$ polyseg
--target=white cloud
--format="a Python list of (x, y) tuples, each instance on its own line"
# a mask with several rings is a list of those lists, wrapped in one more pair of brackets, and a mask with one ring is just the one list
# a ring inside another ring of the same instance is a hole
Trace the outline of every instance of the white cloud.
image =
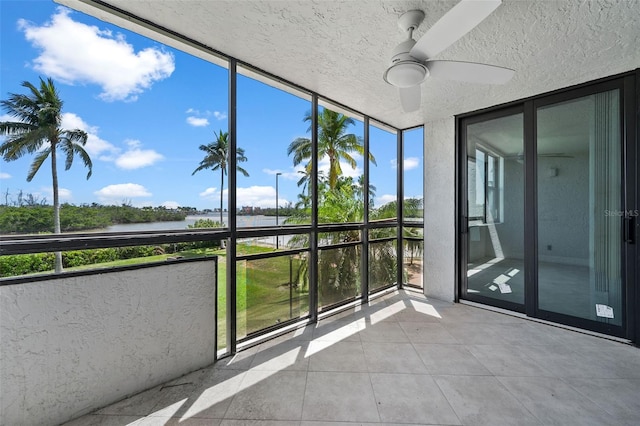
[(133, 139), (125, 139), (124, 143), (130, 148), (132, 149), (139, 148), (143, 145), (142, 144), (139, 140)]
[(375, 205), (376, 207), (380, 207), (390, 202), (396, 201), (397, 200), (397, 196), (396, 195), (388, 194), (384, 194), (380, 196), (376, 196), (374, 200), (375, 201)]
[(303, 176), (300, 172), (304, 171), (304, 167), (301, 165), (292, 168), (292, 171), (284, 171), (279, 169), (273, 170), (275, 169), (263, 168), (263, 173), (274, 176), (278, 173), (282, 173), (280, 177), (289, 180), (293, 180), (297, 181)]
[(206, 199), (210, 199), (214, 197), (215, 196), (219, 197), (219, 195), (216, 187), (211, 187), (209, 188), (208, 188), (204, 191), (199, 193), (199, 196)]
[[(72, 194), (71, 190), (62, 187), (58, 187), (58, 194), (60, 203), (68, 202), (72, 201)], [(42, 196), (46, 198), (47, 202), (53, 203), (53, 191), (52, 187), (41, 187), (39, 192), (36, 192), (34, 195)]]
[(410, 170), (418, 167), (420, 163), (420, 159), (416, 157), (407, 157), (409, 158), (405, 158), (403, 164), (404, 170)]
[(136, 52), (131, 44), (127, 43), (123, 34), (113, 34), (109, 31), (77, 22), (70, 18), (70, 10), (60, 7), (47, 23), (40, 26), (25, 20), (18, 21), (20, 29), (24, 31), (25, 38), (42, 52), (33, 62), (34, 69), (44, 74), (69, 84), (98, 84), (102, 89), (101, 98), (108, 101), (120, 100), (135, 101), (138, 95), (155, 83), (170, 76), (175, 68), (174, 58), (172, 54), (156, 48), (147, 48)]
[[(274, 208), (276, 204), (276, 199), (275, 188), (271, 186), (253, 186), (245, 188), (237, 188), (236, 192), (237, 202), (237, 206), (249, 206), (267, 208)], [(290, 202), (283, 197), (279, 197), (278, 202), (280, 206), (288, 204)], [(223, 191), (225, 197), (226, 197), (228, 189)]]
[[(363, 174), (363, 170), (357, 165), (356, 168), (352, 168), (349, 164), (343, 161), (340, 161), (340, 165), (342, 172), (342, 176), (349, 177), (358, 177)], [(318, 168), (319, 172), (323, 173), (327, 176), (329, 176), (330, 163), (328, 157), (323, 157), (318, 164)], [(358, 161), (358, 156), (354, 156), (354, 160)]]
[(96, 126), (92, 126), (87, 123), (80, 117), (76, 114), (72, 113), (63, 113), (62, 116), (61, 128), (69, 130), (79, 129), (86, 132), (88, 136), (86, 145), (84, 147), (92, 159), (97, 158), (104, 159), (109, 159), (111, 155), (117, 154), (120, 150), (109, 142), (102, 139), (98, 136), (98, 132), (99, 128)]
[[(420, 159), (417, 157), (406, 157), (403, 162), (403, 166), (405, 171), (417, 168), (418, 167), (420, 163)], [(397, 169), (397, 159), (393, 159), (389, 161), (393, 170)]]
[(189, 114), (186, 120), (188, 124), (197, 127), (204, 127), (209, 125), (210, 123), (207, 117), (213, 117), (219, 121), (223, 120), (227, 118), (227, 114), (223, 112), (217, 111), (208, 111), (210, 110), (203, 111), (193, 108), (188, 108), (185, 113)]
[[(64, 112), (61, 116), (61, 123), (60, 128), (68, 130), (73, 130), (78, 129), (87, 132), (87, 142), (84, 147), (93, 161), (97, 158), (108, 161), (113, 161), (113, 156), (119, 153), (121, 150), (109, 142), (98, 136), (99, 127), (91, 125), (84, 121), (81, 117), (74, 113)], [(15, 122), (16, 118), (6, 114), (0, 117), (0, 121), (8, 121)]]
[(405, 200), (412, 199), (422, 199), (424, 198), (424, 194), (420, 193), (419, 194), (413, 195), (409, 195), (405, 194), (404, 198)]
[(180, 205), (178, 202), (173, 201), (165, 201), (160, 205), (168, 209), (176, 209), (181, 206)]
[(200, 118), (192, 116), (188, 116), (186, 120), (189, 125), (196, 127), (204, 127), (209, 125), (209, 122), (207, 118)]
[(140, 148), (142, 144), (137, 140), (133, 140), (129, 139), (124, 142), (128, 145), (128, 150), (116, 158), (115, 161), (116, 166), (122, 169), (130, 170), (137, 169), (153, 165), (157, 162), (163, 160), (164, 156), (153, 150), (145, 150)]
[(4, 172), (0, 172), (0, 179), (10, 179), (12, 176), (9, 174)]
[[(72, 198), (72, 194), (71, 190), (64, 188), (58, 188), (58, 193), (60, 201), (70, 201)], [(52, 199), (53, 197), (53, 190), (52, 192)]]
[(152, 195), (144, 186), (132, 183), (127, 183), (123, 184), (117, 184), (109, 185), (99, 190), (94, 192), (102, 203), (119, 203), (133, 198), (148, 197)]
[[(249, 206), (267, 208), (274, 208), (276, 204), (276, 195), (274, 186), (252, 186), (246, 188), (238, 187), (236, 191), (237, 202), (238, 206)], [(207, 199), (214, 200), (219, 202), (220, 197), (220, 193), (216, 187), (211, 187), (199, 193), (200, 197)], [(281, 206), (288, 204), (288, 200), (280, 196), (277, 203)], [(228, 194), (228, 190), (226, 188), (223, 192), (223, 202), (226, 204)]]

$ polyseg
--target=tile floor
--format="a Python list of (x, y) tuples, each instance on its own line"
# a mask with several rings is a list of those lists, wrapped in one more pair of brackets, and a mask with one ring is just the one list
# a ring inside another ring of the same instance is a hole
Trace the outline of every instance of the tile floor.
[(465, 305), (428, 300), (419, 293), (400, 291), (375, 300), (369, 304), (328, 318), (308, 327), (251, 348), (216, 364), (154, 388), (70, 422), (66, 426), (111, 425), (298, 425), (304, 426), (385, 424), (390, 425), (640, 425), (640, 349), (624, 344)]

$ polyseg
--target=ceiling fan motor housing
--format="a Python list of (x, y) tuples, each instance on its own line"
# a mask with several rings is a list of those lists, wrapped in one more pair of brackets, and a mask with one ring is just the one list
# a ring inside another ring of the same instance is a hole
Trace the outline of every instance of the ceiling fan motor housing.
[(395, 47), (392, 54), (391, 66), (384, 72), (384, 80), (391, 85), (402, 88), (413, 87), (422, 83), (430, 73), (425, 65), (417, 61), (411, 56), (409, 52), (416, 42), (411, 38), (402, 42)]

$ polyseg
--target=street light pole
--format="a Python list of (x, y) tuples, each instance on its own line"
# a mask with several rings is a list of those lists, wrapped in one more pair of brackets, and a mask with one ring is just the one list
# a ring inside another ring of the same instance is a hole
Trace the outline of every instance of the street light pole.
[[(278, 177), (283, 173), (277, 172), (275, 176), (276, 176), (276, 204), (275, 208), (276, 220), (276, 226), (278, 226), (278, 220), (279, 222), (278, 213), (278, 206), (279, 202), (278, 191)], [(279, 247), (279, 238), (277, 234), (276, 237), (276, 251)]]

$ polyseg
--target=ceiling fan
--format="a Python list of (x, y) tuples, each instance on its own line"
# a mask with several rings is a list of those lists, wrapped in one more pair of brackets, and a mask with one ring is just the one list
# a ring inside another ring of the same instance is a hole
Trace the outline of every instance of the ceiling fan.
[(413, 38), (413, 31), (418, 28), (425, 15), (421, 10), (410, 10), (398, 18), (398, 25), (408, 38), (396, 46), (392, 52), (391, 64), (383, 75), (384, 81), (398, 88), (403, 111), (410, 112), (419, 109), (421, 98), (420, 84), (428, 77), (475, 83), (494, 84), (503, 84), (509, 81), (515, 72), (511, 69), (490, 65), (470, 62), (430, 60), (435, 56), (477, 26), (501, 4), (501, 0), (462, 0), (451, 9), (438, 21), (416, 42)]

